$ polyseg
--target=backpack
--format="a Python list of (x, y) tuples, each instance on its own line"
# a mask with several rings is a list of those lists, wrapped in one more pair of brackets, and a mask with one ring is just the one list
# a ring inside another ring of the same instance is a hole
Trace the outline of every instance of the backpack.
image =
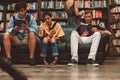
[[(15, 27), (16, 25), (20, 25), (22, 22), (25, 23), (21, 20), (17, 20), (16, 21), (15, 16), (13, 16), (14, 26)], [(30, 20), (30, 15), (26, 15), (26, 17), (24, 21), (27, 21), (29, 24)]]

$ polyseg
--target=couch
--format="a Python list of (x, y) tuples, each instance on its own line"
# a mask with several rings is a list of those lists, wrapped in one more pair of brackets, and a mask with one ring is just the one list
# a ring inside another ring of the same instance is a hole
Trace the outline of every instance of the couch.
[[(71, 58), (70, 51), (70, 35), (73, 29), (74, 30), (77, 28), (73, 26), (62, 26), (64, 33), (65, 31), (65, 35), (62, 39), (64, 40), (63, 41), (62, 43), (58, 43), (59, 58), (58, 63), (63, 64), (65, 64), (69, 62)], [(13, 63), (27, 63), (29, 58), (29, 49), (27, 45), (17, 46), (13, 46), (12, 44), (11, 56), (12, 54), (12, 59)], [(100, 42), (99, 48), (97, 52), (96, 61), (101, 64), (104, 62), (105, 58), (105, 47), (107, 40), (108, 35), (107, 34), (103, 34)], [(83, 45), (79, 45), (78, 51), (79, 57), (79, 63), (86, 63), (87, 61), (87, 56), (88, 56), (91, 44), (81, 44)], [(35, 57), (37, 62), (40, 63), (42, 62), (42, 60), (40, 56), (41, 49), (42, 45), (40, 43), (36, 43), (37, 45), (36, 44)], [(5, 52), (2, 40), (3, 38), (3, 33), (0, 33), (1, 43), (2, 44), (0, 44), (2, 48), (1, 53), (0, 55), (3, 56), (5, 56)], [(50, 61), (52, 61), (51, 51), (51, 47), (48, 47), (48, 55), (47, 59)], [(49, 46), (51, 46), (50, 44)]]

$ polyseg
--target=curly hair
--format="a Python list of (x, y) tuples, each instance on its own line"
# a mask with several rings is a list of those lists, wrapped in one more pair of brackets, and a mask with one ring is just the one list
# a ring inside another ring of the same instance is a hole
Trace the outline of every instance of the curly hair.
[(43, 18), (47, 15), (51, 17), (52, 17), (52, 15), (49, 11), (45, 11), (43, 14)]
[(24, 8), (26, 11), (27, 6), (25, 2), (23, 1), (18, 2), (15, 6), (15, 10), (18, 11), (22, 8)]

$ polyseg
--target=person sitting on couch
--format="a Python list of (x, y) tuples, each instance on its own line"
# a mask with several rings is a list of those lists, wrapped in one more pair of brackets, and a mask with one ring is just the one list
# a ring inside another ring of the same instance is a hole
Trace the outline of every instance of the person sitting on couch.
[(16, 45), (22, 45), (26, 44), (29, 45), (30, 55), (29, 60), (29, 64), (31, 65), (35, 65), (34, 52), (36, 44), (36, 35), (34, 34), (38, 34), (38, 27), (36, 22), (33, 16), (32, 15), (28, 15), (26, 12), (26, 10), (27, 6), (25, 2), (22, 1), (20, 2), (15, 5), (15, 9), (17, 12), (17, 14), (16, 15), (11, 17), (9, 21), (8, 26), (5, 33), (4, 33), (3, 37), (3, 41), (6, 54), (7, 57), (10, 61), (11, 59), (11, 44)]
[(45, 65), (48, 65), (48, 61), (47, 63), (46, 58), (47, 55), (46, 55), (48, 44), (50, 43), (52, 47), (52, 51), (54, 58), (53, 62), (49, 64), (53, 65), (57, 62), (58, 58), (58, 52), (57, 43), (58, 39), (61, 39), (64, 35), (64, 33), (62, 29), (60, 24), (53, 21), (52, 18), (52, 14), (50, 12), (46, 12), (43, 14), (43, 18), (45, 22), (42, 23), (39, 28), (40, 29), (40, 33), (39, 34), (42, 39), (42, 50), (40, 55), (41, 55), (42, 58), (43, 56), (43, 61)]
[(86, 10), (85, 13), (85, 22), (86, 20), (85, 24), (81, 24), (76, 30), (72, 31), (71, 36), (71, 55), (72, 57), (70, 63), (67, 64), (69, 65), (73, 65), (77, 63), (78, 61), (78, 43), (83, 44), (87, 44), (91, 43), (91, 46), (90, 51), (88, 57), (88, 61), (87, 63), (92, 65), (95, 66), (99, 66), (99, 64), (95, 62), (96, 55), (98, 48), (101, 37), (102, 32), (103, 33), (106, 33), (110, 35), (111, 35), (111, 32), (107, 30), (106, 30), (103, 28), (99, 26), (94, 26), (92, 25), (92, 21), (93, 15), (91, 10)]

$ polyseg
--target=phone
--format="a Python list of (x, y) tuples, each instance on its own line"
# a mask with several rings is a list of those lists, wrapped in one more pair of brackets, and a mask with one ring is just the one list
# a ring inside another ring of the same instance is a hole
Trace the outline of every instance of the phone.
[(16, 22), (17, 24), (15, 25), (19, 26), (23, 23), (26, 24), (26, 20), (16, 20)]

